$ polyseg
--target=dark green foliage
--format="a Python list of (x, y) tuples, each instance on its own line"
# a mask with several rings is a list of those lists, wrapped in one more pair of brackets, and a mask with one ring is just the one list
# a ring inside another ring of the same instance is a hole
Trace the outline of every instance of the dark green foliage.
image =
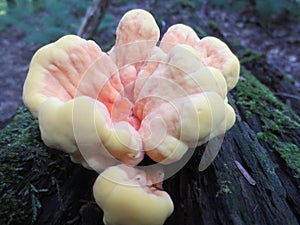
[(261, 52), (253, 51), (255, 50), (248, 48), (246, 48), (238, 52), (238, 57), (240, 60), (240, 62), (241, 64), (254, 61), (257, 60), (262, 57), (265, 57), (266, 55), (265, 53)]
[(174, 3), (181, 4), (181, 5), (186, 7), (186, 6), (188, 7), (195, 8), (200, 5), (203, 1), (204, 0), (192, 0), (194, 1), (188, 0), (173, 0), (172, 2)]
[(206, 26), (212, 30), (217, 31), (218, 33), (219, 29), (219, 25), (213, 21), (211, 21), (211, 20), (207, 22), (206, 25)]
[(0, 189), (0, 224), (7, 225), (14, 224), (12, 225), (22, 224), (27, 220), (35, 221), (38, 215), (39, 210), (41, 207), (40, 199), (44, 196), (54, 191), (59, 195), (59, 188), (62, 181), (67, 177), (69, 169), (73, 166), (66, 154), (47, 148), (40, 139), (40, 134), (38, 126), (38, 121), (33, 119), (30, 112), (24, 108), (20, 108), (17, 113), (13, 121), (7, 127), (0, 131), (0, 178), (1, 182)]
[(287, 18), (299, 20), (300, 18), (300, 3), (299, 1), (291, 0), (282, 0), (278, 1), (268, 0), (256, 0), (256, 8), (259, 13), (259, 14), (263, 21), (267, 21), (271, 19), (277, 19), (278, 16), (280, 18), (279, 19), (284, 16)]
[(245, 9), (250, 7), (248, 6), (253, 6), (264, 23), (265, 22), (269, 22), (273, 20), (280, 20), (283, 16), (285, 19), (296, 20), (300, 19), (300, 0), (275, 0), (277, 1), (269, 0), (255, 0), (251, 1), (245, 0), (238, 1), (224, 0), (212, 0), (211, 3), (217, 6), (233, 12)]
[[(63, 35), (71, 33), (76, 33), (81, 23), (81, 19), (84, 15), (87, 8), (90, 4), (92, 0), (83, 1), (75, 0), (17, 0), (15, 5), (9, 7), (5, 0), (0, 0), (0, 31), (11, 25), (16, 25), (26, 32), (24, 36), (27, 41), (33, 41), (45, 44), (55, 40)], [(292, 20), (300, 20), (300, 2), (297, 0), (280, 0), (276, 1), (266, 0), (254, 0), (252, 7), (254, 7), (264, 22), (267, 22), (275, 18), (284, 16)], [(200, 9), (203, 0), (195, 0), (191, 1), (187, 0), (176, 0), (174, 1), (154, 1), (154, 5), (160, 8), (163, 7), (169, 10), (167, 14), (174, 14), (181, 12), (182, 16), (190, 14), (192, 10)], [(230, 11), (234, 12), (248, 8), (249, 8), (250, 2), (245, 0), (240, 1), (218, 0), (212, 0), (211, 3)], [(133, 0), (129, 1), (119, 0), (117, 5), (122, 5), (134, 2)], [(110, 27), (110, 22), (103, 26)], [(159, 23), (161, 18), (156, 18)], [(108, 21), (109, 17), (107, 17), (106, 22)], [(182, 13), (183, 10), (187, 12)]]
[(249, 4), (249, 1), (243, 1), (245, 0), (239, 1), (222, 0), (211, 0), (210, 2), (214, 5), (218, 7), (221, 7), (225, 9), (233, 12), (237, 10), (241, 9), (245, 7)]
[(100, 30), (101, 31), (99, 36), (95, 35), (93, 38), (100, 46), (103, 51), (107, 51), (111, 49), (111, 48), (115, 43), (115, 31), (117, 27), (119, 21), (110, 13), (108, 12), (106, 12), (103, 18), (103, 19), (99, 25), (98, 30)]
[(10, 25), (15, 25), (25, 31), (27, 41), (32, 41), (39, 42), (44, 44), (55, 40), (63, 35), (71, 33), (76, 33), (81, 23), (81, 19), (85, 14), (86, 9), (90, 4), (92, 0), (85, 1), (75, 0), (63, 0), (61, 1), (55, 0), (23, 1), (17, 2), (16, 6), (12, 8), (8, 8), (6, 4), (0, 4), (0, 10), (3, 14), (0, 18), (0, 30), (1, 30)]
[[(284, 17), (284, 21), (288, 19), (291, 20), (300, 20), (300, 0), (279, 0), (275, 1), (271, 0), (255, 0), (251, 1), (245, 0), (236, 1), (228, 0), (212, 0), (208, 2), (217, 7), (220, 7), (230, 12), (234, 13), (241, 10), (249, 9), (254, 9), (255, 11), (265, 23), (270, 22), (273, 20), (280, 20)], [(195, 9), (199, 9), (204, 1), (202, 0), (192, 0), (194, 1), (186, 0), (164, 1), (160, 1), (156, 0), (154, 4), (161, 7), (167, 8), (169, 9), (168, 13), (170, 14), (175, 13), (180, 11), (183, 15), (182, 10), (187, 9), (191, 10)], [(190, 10), (185, 12), (189, 15)]]

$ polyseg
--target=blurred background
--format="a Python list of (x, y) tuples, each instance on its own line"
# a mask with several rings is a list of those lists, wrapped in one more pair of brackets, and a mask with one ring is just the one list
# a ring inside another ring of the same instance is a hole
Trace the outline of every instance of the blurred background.
[[(279, 70), (299, 88), (300, 69), (299, 62), (300, 53), (299, 49), (300, 43), (299, 35), (300, 31), (300, 0), (242, 0), (238, 1), (226, 0), (196, 0), (192, 1), (184, 0), (163, 1), (155, 0), (138, 1), (130, 0), (114, 0), (105, 2), (109, 3), (95, 33), (93, 32), (92, 37), (104, 50), (108, 50), (114, 43), (116, 26), (122, 15), (131, 8), (143, 8), (151, 12), (155, 18), (163, 34), (170, 25), (177, 23), (184, 23), (191, 26), (201, 37), (208, 35), (217, 36), (231, 45), (238, 45), (244, 47), (243, 51), (237, 53), (244, 60), (249, 60), (254, 57), (266, 57), (269, 63)], [(31, 58), (35, 51), (43, 45), (54, 41), (64, 35), (77, 33), (83, 21), (88, 7), (92, 4), (92, 0), (0, 0), (0, 88), (1, 92), (0, 101), (0, 128), (4, 127), (22, 103), (22, 88)]]

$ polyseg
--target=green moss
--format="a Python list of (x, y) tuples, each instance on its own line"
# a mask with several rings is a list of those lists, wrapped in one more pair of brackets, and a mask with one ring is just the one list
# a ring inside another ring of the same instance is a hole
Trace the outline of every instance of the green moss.
[(244, 49), (238, 52), (238, 56), (240, 60), (240, 63), (244, 63), (254, 61), (262, 57), (265, 57), (266, 55), (265, 53), (261, 52), (257, 52), (252, 49), (248, 48)]
[(194, 1), (186, 0), (173, 0), (168, 2), (171, 2), (169, 3), (176, 4), (180, 4), (182, 6), (189, 7), (193, 9), (194, 9), (199, 6), (202, 2), (202, 0), (192, 0)]
[(231, 39), (233, 40), (230, 40), (231, 45), (234, 46), (241, 46), (241, 44), (239, 40)]
[(220, 28), (218, 24), (213, 21), (211, 21), (211, 20), (207, 22), (206, 25), (207, 27), (213, 30), (218, 31), (220, 30)]
[(33, 119), (30, 113), (26, 108), (22, 107), (18, 111), (13, 121), (7, 127), (0, 131), (0, 177), (1, 181), (0, 190), (0, 224), (4, 224), (8, 225), (13, 224), (23, 224), (23, 221), (30, 219), (34, 222), (38, 215), (39, 210), (41, 206), (40, 200), (45, 194), (49, 194), (50, 190), (58, 192), (59, 185), (66, 176), (69, 168), (73, 166), (67, 155), (47, 148), (41, 140), (38, 125), (38, 121)]
[(293, 85), (295, 85), (296, 82), (295, 79), (294, 79), (290, 76), (287, 74), (286, 74), (282, 77)]
[(223, 180), (225, 181), (221, 181), (220, 185), (220, 189), (219, 190), (216, 194), (216, 198), (217, 197), (222, 194), (231, 194), (233, 193), (233, 189), (231, 181), (227, 180)]
[[(295, 170), (298, 175), (300, 175), (300, 150), (291, 137), (294, 136), (295, 131), (300, 130), (300, 118), (289, 108), (275, 97), (269, 89), (261, 83), (251, 74), (246, 72), (244, 68), (242, 68), (242, 76), (236, 88), (235, 94), (237, 98), (236, 104), (246, 110), (246, 117), (251, 118), (255, 116), (259, 117), (261, 121), (261, 132), (257, 133), (259, 140), (263, 141), (277, 151), (286, 162), (289, 167)], [(285, 141), (282, 140), (284, 136)]]
[(206, 32), (201, 28), (195, 24), (195, 25), (192, 26), (193, 28), (196, 32), (199, 37), (202, 38), (206, 36), (208, 36)]

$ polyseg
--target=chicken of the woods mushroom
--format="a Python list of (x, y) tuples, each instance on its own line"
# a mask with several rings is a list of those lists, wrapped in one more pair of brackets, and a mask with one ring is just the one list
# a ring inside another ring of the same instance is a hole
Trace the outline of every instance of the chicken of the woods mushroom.
[(213, 37), (199, 38), (192, 28), (181, 24), (174, 25), (169, 28), (158, 45), (159, 30), (152, 15), (144, 10), (136, 9), (125, 13), (117, 28), (115, 46), (106, 54), (95, 42), (82, 39), (74, 35), (68, 35), (38, 50), (33, 57), (24, 86), (23, 95), (24, 103), (39, 121), (42, 138), (46, 145), (69, 153), (73, 161), (81, 163), (100, 172), (105, 168), (121, 162), (128, 165), (138, 165), (146, 154), (159, 163), (167, 164), (179, 160), (188, 150), (226, 131), (234, 124), (235, 114), (226, 97), (227, 92), (236, 85), (239, 74), (239, 63), (237, 58), (223, 42)]
[[(192, 28), (182, 24), (176, 24), (170, 27), (159, 42), (160, 31), (152, 15), (145, 10), (135, 9), (128, 12), (123, 16), (117, 28), (115, 45), (106, 53), (93, 41), (83, 39), (75, 35), (66, 35), (55, 42), (42, 47), (33, 56), (23, 90), (24, 103), (38, 120), (42, 139), (47, 146), (64, 151), (70, 154), (72, 160), (100, 173), (105, 170), (99, 177), (94, 186), (95, 199), (104, 211), (105, 216), (104, 220), (107, 225), (147, 224), (160, 225), (173, 212), (173, 205), (169, 195), (165, 192), (147, 185), (147, 177), (144, 172), (125, 166), (137, 166), (143, 159), (145, 154), (158, 163), (169, 164), (180, 160), (187, 151), (225, 132), (232, 127), (235, 121), (235, 112), (228, 102), (227, 93), (237, 84), (240, 67), (238, 60), (225, 43), (215, 37), (205, 37), (200, 39)], [(148, 209), (153, 213), (147, 214)], [(114, 166), (121, 163), (125, 165)]]

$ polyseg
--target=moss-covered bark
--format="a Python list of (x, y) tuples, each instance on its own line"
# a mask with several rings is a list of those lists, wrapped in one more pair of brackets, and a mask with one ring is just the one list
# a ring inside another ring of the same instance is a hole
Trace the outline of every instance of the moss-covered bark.
[(32, 118), (31, 114), (22, 106), (18, 111), (12, 122), (0, 131), (0, 178), (1, 182), (0, 189), (0, 224), (12, 225), (23, 224), (27, 221), (32, 222), (36, 221), (38, 216), (42, 209), (41, 200), (43, 197), (55, 192), (60, 204), (56, 207), (62, 207), (63, 205), (60, 193), (61, 184), (65, 182), (68, 175), (74, 166), (70, 161), (67, 155), (48, 148), (44, 145), (40, 138), (40, 134), (37, 121)]
[[(300, 200), (299, 160), (300, 149), (299, 151), (300, 132), (299, 119), (297, 115), (275, 97), (270, 90), (256, 79), (250, 72), (243, 69), (241, 75), (241, 80), (232, 94), (231, 100), (237, 113), (237, 121), (233, 128), (227, 133), (220, 152), (212, 165), (204, 172), (197, 171), (202, 152), (200, 147), (195, 153), (191, 161), (175, 176), (166, 182), (166, 188), (170, 192), (175, 204), (175, 211), (173, 215), (168, 221), (167, 225), (178, 224), (200, 225), (231, 224), (256, 224), (260, 225), (273, 224), (288, 224), (295, 225), (299, 224), (300, 212), (299, 204)], [(235, 161), (239, 162), (252, 177), (256, 184), (251, 184), (243, 175), (236, 165)]]
[[(289, 108), (275, 97), (273, 93), (268, 88), (262, 84), (250, 73), (243, 69), (241, 79), (234, 93), (236, 101), (237, 107), (241, 109), (242, 116), (250, 125), (256, 133), (259, 140), (263, 142), (264, 146), (275, 151), (277, 151), (289, 167), (295, 170), (295, 176), (300, 177), (300, 150), (298, 146), (300, 146), (299, 134), (300, 128), (300, 118)], [(259, 124), (252, 125), (250, 120), (256, 118), (259, 118)]]

